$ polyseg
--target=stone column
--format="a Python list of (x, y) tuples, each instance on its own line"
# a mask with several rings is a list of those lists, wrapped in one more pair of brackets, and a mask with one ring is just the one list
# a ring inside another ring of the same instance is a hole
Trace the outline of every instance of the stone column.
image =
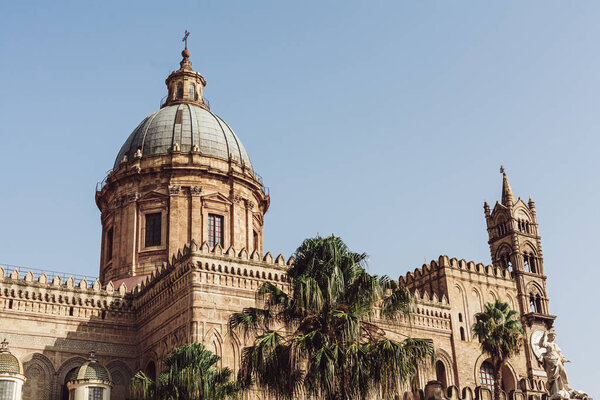
[(201, 186), (191, 186), (190, 191), (191, 217), (190, 223), (191, 229), (191, 240), (195, 240), (200, 246), (204, 241), (203, 232), (202, 206), (201, 195)]
[(167, 254), (168, 260), (173, 253), (177, 251), (178, 247), (181, 247), (178, 241), (179, 233), (180, 211), (180, 198), (181, 186), (177, 185), (169, 185), (169, 200), (168, 225), (167, 235), (166, 240), (168, 252)]

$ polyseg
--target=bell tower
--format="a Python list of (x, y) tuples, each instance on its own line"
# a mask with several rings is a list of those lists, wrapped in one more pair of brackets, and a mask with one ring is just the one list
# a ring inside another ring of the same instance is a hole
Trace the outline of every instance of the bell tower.
[(546, 289), (546, 276), (544, 272), (543, 258), (535, 205), (531, 197), (526, 204), (519, 196), (516, 200), (505, 171), (501, 167), (501, 172), (503, 176), (501, 201), (497, 201), (491, 212), (488, 203), (484, 201), (484, 210), (486, 221), (492, 262), (494, 266), (505, 269), (509, 269), (516, 285), (518, 305), (526, 335), (525, 345), (529, 370), (540, 369), (536, 359), (530, 348), (530, 336), (536, 329), (549, 329), (552, 325), (555, 318), (549, 311), (549, 301)]

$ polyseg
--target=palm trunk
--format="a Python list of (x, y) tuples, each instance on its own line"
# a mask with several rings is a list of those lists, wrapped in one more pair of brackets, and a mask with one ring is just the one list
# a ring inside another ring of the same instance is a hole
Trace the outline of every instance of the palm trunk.
[(500, 400), (500, 393), (502, 385), (502, 369), (503, 363), (502, 361), (498, 363), (494, 363), (494, 375), (495, 373), (494, 380), (494, 391), (493, 396), (494, 400)]

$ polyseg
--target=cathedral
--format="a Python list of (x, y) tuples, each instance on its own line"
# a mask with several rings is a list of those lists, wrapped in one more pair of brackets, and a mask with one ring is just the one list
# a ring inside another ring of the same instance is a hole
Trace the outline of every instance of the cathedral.
[[(239, 368), (241, 349), (252, 342), (227, 330), (229, 315), (255, 305), (255, 292), (261, 284), (268, 281), (285, 290), (289, 284), (286, 271), (295, 259), (273, 254), (262, 247), (264, 218), (271, 200), (241, 141), (224, 119), (214, 114), (204, 96), (205, 78), (193, 70), (187, 45), (178, 68), (166, 78), (167, 94), (158, 110), (146, 117), (125, 140), (107, 177), (97, 186), (95, 200), (101, 214), (102, 239), (98, 279), (89, 280), (48, 272), (39, 273), (0, 266), (0, 400), (129, 399), (128, 382), (139, 369), (154, 377), (161, 370), (161, 361), (174, 347), (191, 342), (203, 343), (235, 371)], [(492, 265), (442, 256), (397, 278), (416, 296), (415, 316), (384, 325), (388, 336), (396, 340), (406, 336), (432, 339), (437, 353), (433, 362), (417, 366), (416, 389), (405, 394), (405, 400), (452, 399), (490, 399), (494, 380), (493, 369), (472, 333), (473, 317), (488, 303), (500, 298), (520, 313), (525, 333), (524, 348), (502, 368), (503, 397), (513, 400), (540, 400), (547, 395), (546, 374), (540, 360), (540, 337), (553, 326), (554, 316), (550, 313), (535, 203), (515, 196), (504, 173), (500, 198), (494, 205), (483, 205)]]

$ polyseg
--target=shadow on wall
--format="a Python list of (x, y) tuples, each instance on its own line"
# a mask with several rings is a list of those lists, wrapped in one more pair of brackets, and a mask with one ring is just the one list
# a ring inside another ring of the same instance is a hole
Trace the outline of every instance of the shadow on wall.
[[(121, 335), (124, 326), (117, 327), (117, 321), (111, 321), (107, 324), (108, 315), (112, 312), (109, 310), (100, 312), (100, 316), (93, 316), (84, 322), (78, 318), (78, 324), (75, 330), (67, 334), (66, 338), (52, 339), (52, 343), (46, 346), (42, 352), (34, 352), (22, 359), (25, 375), (27, 379), (23, 387), (23, 400), (68, 400), (69, 396), (66, 383), (69, 378), (88, 358), (90, 351), (94, 350), (99, 362), (106, 367), (111, 375), (113, 385), (110, 396), (111, 400), (129, 400), (128, 385), (132, 375), (132, 371), (137, 365), (136, 345), (127, 343), (128, 335)], [(73, 316), (73, 307), (67, 307), (67, 316)], [(23, 336), (20, 341), (15, 334), (13, 339), (17, 342), (23, 342)], [(110, 334), (109, 331), (112, 325), (117, 329)], [(114, 339), (115, 343), (106, 342), (106, 338)], [(28, 347), (25, 342), (21, 347)]]

